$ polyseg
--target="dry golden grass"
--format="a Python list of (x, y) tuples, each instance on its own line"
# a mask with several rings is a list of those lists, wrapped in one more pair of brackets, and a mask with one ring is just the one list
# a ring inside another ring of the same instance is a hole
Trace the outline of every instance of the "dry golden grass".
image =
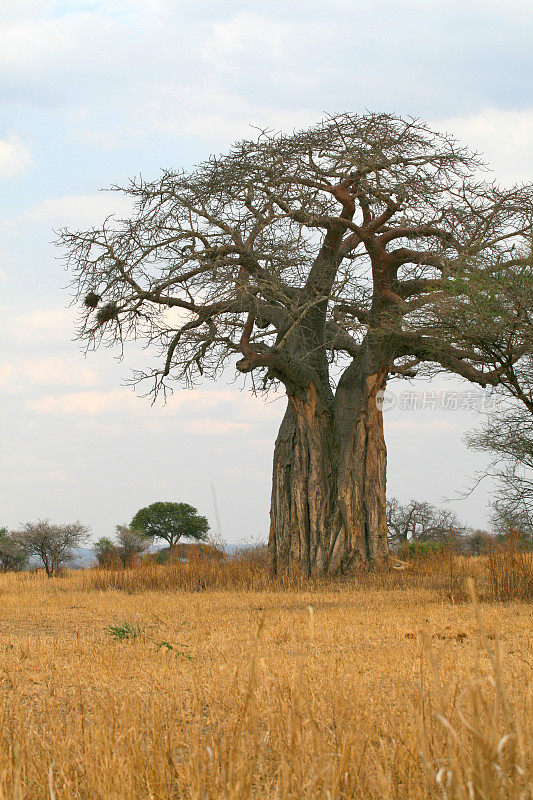
[[(0, 797), (98, 800), (244, 798), (297, 798), (407, 800), (426, 798), (478, 800), (505, 798), (520, 800), (533, 797), (532, 608), (517, 600), (504, 604), (453, 602), (433, 587), (386, 588), (386, 577), (325, 585), (302, 584), (298, 591), (290, 588), (181, 590), (143, 587), (147, 579), (123, 573), (124, 584), (112, 589), (110, 573), (94, 570), (49, 580), (39, 574), (0, 575)], [(126, 622), (143, 630), (138, 637), (116, 642), (105, 628)], [(156, 645), (165, 640), (176, 649)]]
[[(361, 570), (347, 579), (329, 580), (326, 585), (340, 588), (345, 585), (362, 589), (421, 589), (433, 591), (438, 597), (456, 602), (468, 599), (467, 579), (474, 579), (481, 597), (486, 600), (533, 600), (533, 553), (524, 551), (512, 537), (508, 542), (495, 548), (485, 557), (471, 558), (458, 555), (453, 548), (446, 548), (432, 556), (401, 561), (392, 558), (398, 569)], [(85, 570), (78, 575), (79, 587), (88, 590), (115, 590), (133, 593), (152, 590), (173, 591), (202, 591), (206, 589), (260, 591), (274, 589), (292, 590), (319, 589), (324, 585), (323, 580), (305, 578), (297, 572), (284, 575), (273, 581), (269, 574), (266, 548), (258, 548), (233, 559), (217, 558), (192, 558), (187, 564), (175, 559), (162, 566), (149, 557), (136, 569), (122, 569), (119, 564), (116, 568)]]

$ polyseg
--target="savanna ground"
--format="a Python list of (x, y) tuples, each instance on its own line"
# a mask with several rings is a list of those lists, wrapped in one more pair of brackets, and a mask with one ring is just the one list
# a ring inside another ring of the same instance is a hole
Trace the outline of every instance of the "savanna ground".
[[(375, 798), (381, 800), (531, 798), (533, 794), (532, 606), (522, 600), (494, 601), (479, 560), (473, 571), (483, 600), (468, 599), (461, 568), (444, 566), (436, 576), (414, 571), (325, 583), (303, 582), (270, 583), (254, 565), (154, 566), (128, 571), (87, 570), (48, 580), (41, 574), (0, 575), (0, 797), (99, 800), (237, 798)], [(230, 570), (241, 570), (241, 582)], [(119, 626), (114, 637), (108, 626)]]

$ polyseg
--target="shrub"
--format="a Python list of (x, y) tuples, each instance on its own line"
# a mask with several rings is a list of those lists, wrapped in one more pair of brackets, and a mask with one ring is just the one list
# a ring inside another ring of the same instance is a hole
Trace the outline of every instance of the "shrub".
[(28, 563), (28, 555), (12, 533), (11, 535), (6, 528), (0, 528), (0, 567), (3, 572), (14, 571), (19, 571), (25, 569)]
[(437, 555), (443, 551), (443, 545), (430, 541), (421, 541), (415, 540), (403, 544), (399, 551), (400, 556), (404, 558), (418, 559), (422, 559)]
[(99, 566), (109, 568), (115, 566), (120, 563), (120, 559), (119, 550), (116, 544), (106, 537), (102, 537), (93, 545), (93, 551), (96, 557)]
[(522, 539), (519, 535), (509, 535), (497, 543), (489, 552), (487, 562), (487, 570), (492, 598), (499, 601), (518, 599), (523, 600), (533, 600), (533, 554), (527, 550)]

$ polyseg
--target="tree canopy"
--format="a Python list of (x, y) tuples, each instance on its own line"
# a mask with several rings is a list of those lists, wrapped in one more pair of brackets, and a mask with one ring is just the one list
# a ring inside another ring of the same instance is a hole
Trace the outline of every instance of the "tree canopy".
[(25, 569), (28, 563), (28, 555), (18, 541), (16, 535), (9, 532), (4, 526), (0, 530), (0, 569), (5, 572), (12, 571), (19, 571)]
[(467, 269), (461, 282), (468, 301), (448, 315), (446, 322), (458, 327), (482, 350), (502, 365), (499, 386), (495, 389), (498, 399), (496, 410), (488, 414), (484, 427), (466, 437), (469, 445), (492, 456), (492, 464), (483, 472), (496, 478), (495, 515), (501, 524), (504, 518), (509, 528), (530, 528), (533, 522), (533, 282), (532, 258), (519, 259), (509, 268), (500, 268), (496, 265), (490, 272), (479, 270), (474, 264)]
[(149, 542), (144, 534), (138, 530), (134, 530), (127, 526), (123, 525), (116, 525), (116, 540), (115, 542), (107, 537), (100, 538), (95, 544), (93, 548), (94, 553), (100, 566), (109, 567), (113, 567), (120, 563), (125, 567), (131, 566), (137, 563), (146, 552), (149, 545)]
[[(112, 344), (130, 337), (147, 338), (164, 351), (163, 363), (151, 372), (156, 390), (172, 379), (192, 381), (199, 375), (216, 376), (232, 355), (242, 355), (236, 367), (243, 372), (260, 371), (266, 380), (278, 378), (297, 385), (310, 380), (313, 368), (340, 353), (353, 357), (385, 299), (391, 301), (389, 324), (397, 317), (391, 351), (395, 366), (404, 369), (406, 359), (431, 362), (481, 384), (496, 383), (501, 370), (491, 354), (483, 353), (457, 329), (436, 337), (435, 328), (449, 297), (441, 292), (443, 281), (456, 281), (469, 261), (489, 271), (522, 263), (531, 234), (532, 194), (530, 186), (503, 190), (476, 177), (483, 162), (449, 135), (435, 133), (420, 121), (383, 114), (341, 115), (326, 120), (309, 130), (286, 136), (264, 132), (257, 140), (237, 143), (227, 156), (213, 157), (190, 172), (167, 170), (154, 183), (138, 178), (123, 190), (136, 204), (131, 220), (108, 219), (100, 230), (63, 231), (60, 237), (86, 311), (79, 333), (92, 346), (103, 338)], [(297, 355), (292, 338), (299, 329), (298, 322), (308, 315), (326, 317), (323, 341)]]
[(207, 518), (198, 514), (197, 509), (184, 502), (156, 502), (139, 510), (132, 519), (130, 526), (133, 532), (140, 531), (147, 537), (159, 538), (165, 540), (172, 547), (183, 537), (198, 540), (204, 540), (209, 530), (209, 526)]

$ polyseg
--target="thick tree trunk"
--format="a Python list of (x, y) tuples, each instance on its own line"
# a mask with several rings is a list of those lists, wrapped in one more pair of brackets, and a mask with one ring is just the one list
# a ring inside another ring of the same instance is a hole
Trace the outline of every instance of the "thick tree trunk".
[(275, 446), (269, 547), (273, 571), (278, 573), (296, 566), (308, 574), (348, 573), (355, 565), (375, 563), (387, 557), (386, 506), (386, 450), (383, 433), (382, 413), (376, 401), (377, 392), (385, 387), (387, 373), (384, 369), (377, 372), (359, 372), (355, 379), (339, 386), (335, 398), (324, 398), (314, 385), (309, 386), (304, 396), (289, 396), (288, 406)]

